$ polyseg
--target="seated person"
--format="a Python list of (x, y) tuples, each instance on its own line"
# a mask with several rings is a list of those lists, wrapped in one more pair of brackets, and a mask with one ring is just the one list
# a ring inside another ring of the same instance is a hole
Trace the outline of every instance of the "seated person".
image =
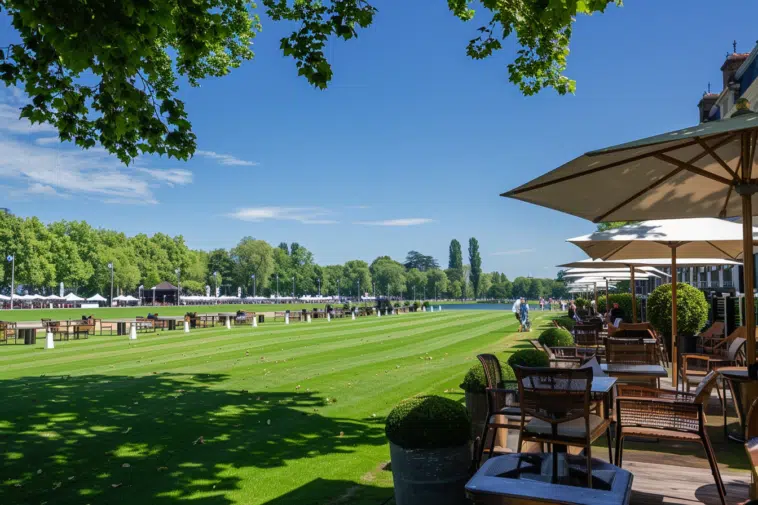
[(611, 310), (609, 314), (609, 320), (610, 322), (614, 322), (618, 319), (624, 319), (624, 312), (620, 307), (618, 303), (613, 303), (612, 309)]

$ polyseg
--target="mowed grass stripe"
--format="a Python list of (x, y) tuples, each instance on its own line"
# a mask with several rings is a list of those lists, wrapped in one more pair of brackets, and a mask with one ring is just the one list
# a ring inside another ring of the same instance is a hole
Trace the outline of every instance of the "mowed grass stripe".
[[(290, 347), (301, 348), (309, 339), (323, 339), (331, 335), (334, 340), (345, 340), (346, 336), (354, 336), (367, 331), (378, 334), (400, 327), (419, 326), (426, 324), (425, 317), (414, 315), (413, 319), (397, 322), (388, 327), (378, 321), (365, 323), (359, 326), (352, 325), (353, 321), (316, 325), (312, 324), (305, 328), (288, 328), (284, 324), (285, 331), (278, 329), (260, 332), (243, 329), (226, 330), (225, 328), (203, 329), (189, 334), (173, 333), (139, 335), (136, 343), (123, 336), (119, 342), (109, 342), (107, 348), (100, 347), (91, 352), (90, 344), (102, 338), (109, 339), (115, 337), (100, 337), (84, 340), (67, 342), (67, 346), (51, 351), (31, 350), (25, 358), (13, 363), (3, 362), (1, 374), (20, 371), (24, 369), (44, 367), (47, 373), (71, 373), (65, 365), (82, 361), (90, 366), (78, 369), (76, 373), (101, 372), (110, 370), (114, 373), (123, 369), (124, 362), (121, 366), (114, 365), (114, 361), (123, 361), (132, 357), (133, 363), (141, 357), (154, 360), (163, 354), (170, 355), (188, 354), (192, 356), (190, 363), (205, 359), (209, 356), (218, 354), (219, 347), (232, 346), (229, 351), (260, 350), (268, 351), (267, 346), (274, 346), (277, 350)], [(333, 327), (346, 327), (341, 331), (329, 332)], [(463, 320), (466, 316), (448, 316), (458, 320)], [(260, 338), (273, 333), (271, 338)], [(306, 337), (302, 337), (302, 333), (311, 333)], [(434, 322), (439, 318), (428, 318)], [(67, 351), (62, 357), (60, 351)]]

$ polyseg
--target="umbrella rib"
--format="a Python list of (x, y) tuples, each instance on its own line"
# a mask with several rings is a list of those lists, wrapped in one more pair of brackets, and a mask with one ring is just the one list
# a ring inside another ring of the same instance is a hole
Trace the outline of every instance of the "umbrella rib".
[(608, 258), (616, 254), (622, 250), (624, 248), (632, 242), (628, 241), (624, 243), (620, 246), (620, 247), (614, 250), (604, 257), (600, 259), (604, 260), (602, 261), (608, 261)]
[(666, 152), (692, 146), (698, 143), (697, 138), (680, 145), (672, 146), (642, 154), (583, 171), (579, 173), (567, 175), (553, 180), (540, 183), (530, 186), (517, 188), (501, 194), (500, 196), (509, 197), (517, 195), (526, 192), (531, 191), (595, 173), (608, 169), (614, 168), (621, 165), (643, 159), (647, 157), (653, 157)]
[[(725, 218), (728, 205), (733, 188), (730, 184), (723, 207), (719, 215), (720, 218)], [(738, 168), (739, 170), (739, 166), (738, 164)]]
[(731, 259), (736, 260), (736, 258), (729, 254), (721, 248), (716, 245), (711, 241), (706, 241), (706, 243), (713, 247), (728, 258)]
[(617, 211), (638, 198), (644, 194), (670, 179), (685, 169), (684, 167), (677, 167), (677, 168), (662, 178), (636, 193), (600, 216), (593, 219), (593, 222), (597, 223), (601, 221), (609, 215)]
[(732, 181), (685, 162), (669, 156), (665, 154), (660, 153), (653, 156), (660, 160), (676, 166), (681, 167), (688, 171), (701, 176), (721, 183), (727, 186), (732, 186)]
[(706, 142), (699, 138), (698, 141), (705, 151), (718, 163), (730, 174), (735, 181), (739, 181), (736, 172), (732, 170), (724, 160), (709, 146)]

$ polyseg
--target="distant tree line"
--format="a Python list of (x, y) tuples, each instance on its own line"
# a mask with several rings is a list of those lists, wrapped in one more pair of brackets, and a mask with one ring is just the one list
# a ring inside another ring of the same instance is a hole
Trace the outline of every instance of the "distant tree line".
[[(45, 225), (36, 217), (22, 218), (9, 213), (0, 213), (0, 250), (15, 257), (15, 279), (19, 289), (43, 293), (56, 292), (60, 281), (69, 290), (88, 295), (107, 292), (110, 287), (109, 262), (113, 264), (114, 288), (132, 294), (140, 285), (148, 290), (164, 280), (177, 284), (177, 268), (182, 291), (188, 294), (203, 294), (208, 286), (213, 290), (218, 286), (222, 294), (235, 294), (240, 287), (245, 295), (252, 295), (254, 286), (257, 295), (268, 296), (277, 293), (282, 296), (312, 294), (357, 296), (363, 293), (422, 298), (482, 298), (503, 299), (519, 296), (531, 298), (566, 296), (564, 283), (547, 279), (516, 278), (512, 283), (503, 273), (482, 273), (478, 241), (474, 238), (469, 239), (468, 264), (464, 264), (461, 244), (456, 240), (450, 241), (448, 269), (442, 270), (436, 258), (410, 250), (402, 264), (388, 256), (380, 256), (370, 263), (360, 260), (351, 260), (341, 265), (318, 265), (309, 249), (297, 243), (282, 243), (275, 247), (262, 240), (244, 236), (234, 248), (208, 251), (189, 249), (182, 236), (172, 237), (162, 233), (129, 237), (117, 231), (94, 228), (84, 221), (60, 221)], [(11, 283), (11, 262), (2, 261), (3, 290), (8, 293)]]

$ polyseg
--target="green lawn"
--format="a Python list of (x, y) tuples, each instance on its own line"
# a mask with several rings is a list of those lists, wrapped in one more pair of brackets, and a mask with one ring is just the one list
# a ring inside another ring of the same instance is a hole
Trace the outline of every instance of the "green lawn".
[[(528, 345), (517, 341), (515, 322), (509, 311), (451, 311), (439, 313), (424, 313), (295, 324), (267, 323), (259, 327), (221, 328), (143, 335), (134, 343), (123, 337), (97, 337), (81, 341), (57, 342), (55, 350), (19, 345), (0, 346), (0, 450), (1, 466), (0, 504), (109, 504), (170, 505), (188, 502), (198, 505), (253, 504), (382, 504), (392, 496), (390, 472), (383, 467), (390, 458), (382, 419), (399, 400), (418, 394), (445, 394), (462, 402), (463, 396), (458, 384), (478, 353)], [(535, 328), (547, 316), (535, 312)]]

